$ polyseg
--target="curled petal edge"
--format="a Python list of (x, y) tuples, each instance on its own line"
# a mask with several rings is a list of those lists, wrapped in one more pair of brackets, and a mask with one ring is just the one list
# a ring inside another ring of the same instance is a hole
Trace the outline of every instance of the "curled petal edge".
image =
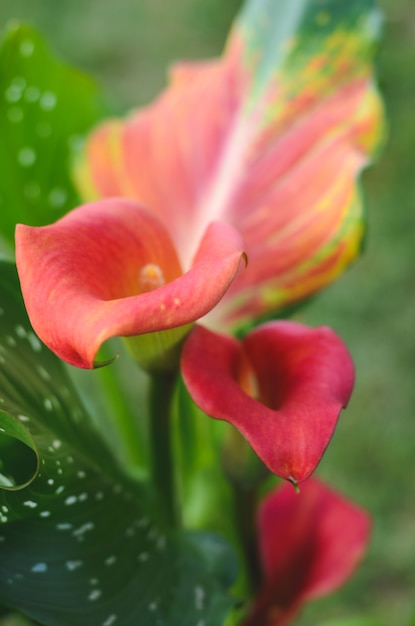
[[(131, 272), (136, 269), (138, 275), (141, 267), (131, 268), (130, 255), (121, 251), (123, 247), (134, 249), (135, 245), (150, 248), (153, 244), (163, 251), (168, 243), (174, 249), (161, 222), (135, 202), (118, 199), (109, 199), (81, 206), (54, 224), (37, 228), (21, 225), (16, 226), (16, 261), (24, 300), (33, 328), (43, 342), (62, 359), (72, 365), (83, 368), (93, 368), (96, 355), (103, 342), (114, 336), (133, 336), (174, 328), (192, 323), (210, 311), (221, 299), (238, 272), (241, 262), (245, 257), (244, 244), (237, 230), (224, 223), (216, 222), (209, 225), (204, 234), (190, 269), (154, 290), (130, 295), (128, 289), (123, 291), (120, 298), (112, 295), (118, 284), (131, 283)], [(131, 232), (131, 224), (137, 222), (151, 243), (140, 241), (140, 232)], [(172, 251), (163, 260), (169, 272), (169, 255), (173, 265), (178, 263)], [(106, 248), (100, 248), (100, 237), (106, 237)], [(149, 253), (145, 249), (139, 263), (144, 263)], [(111, 256), (119, 257), (115, 268)], [(81, 224), (84, 229), (81, 238), (80, 231)]]
[[(332, 436), (341, 410), (348, 402), (354, 384), (354, 367), (346, 346), (331, 329), (324, 327), (312, 329), (298, 323), (285, 321), (266, 324), (253, 331), (240, 343), (230, 337), (214, 333), (200, 326), (196, 326), (187, 340), (182, 355), (182, 373), (186, 387), (194, 401), (205, 413), (214, 418), (228, 421), (240, 431), (259, 457), (273, 473), (296, 484), (306, 479), (316, 468)], [(251, 379), (251, 390), (242, 381), (243, 376), (247, 380)]]

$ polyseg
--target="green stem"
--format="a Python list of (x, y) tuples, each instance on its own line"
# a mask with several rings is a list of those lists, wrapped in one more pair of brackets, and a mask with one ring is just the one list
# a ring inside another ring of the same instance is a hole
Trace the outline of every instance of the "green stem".
[(152, 453), (152, 466), (153, 482), (158, 494), (164, 520), (171, 525), (177, 525), (177, 516), (175, 492), (174, 468), (172, 454), (172, 437), (171, 406), (176, 380), (176, 373), (165, 372), (152, 376), (150, 388), (150, 421), (149, 430)]
[(237, 525), (237, 530), (245, 558), (251, 590), (256, 593), (261, 581), (261, 569), (258, 552), (257, 543), (257, 533), (255, 525), (257, 502), (257, 492), (256, 488), (252, 487), (245, 488), (240, 485), (233, 483), (234, 495), (234, 502)]
[(258, 490), (270, 473), (258, 458), (240, 432), (234, 428), (229, 428), (224, 444), (222, 458), (222, 464), (233, 489), (234, 508), (237, 525), (238, 539), (243, 551), (248, 574), (249, 584), (251, 592), (256, 592), (261, 580), (261, 569), (258, 555), (256, 521), (258, 498)]
[(133, 415), (128, 407), (128, 403), (121, 401), (120, 396), (121, 395), (120, 382), (117, 378), (118, 372), (115, 371), (115, 365), (106, 367), (96, 371), (99, 378), (107, 400), (111, 407), (111, 412), (116, 415), (117, 425), (117, 432), (120, 438), (125, 462), (129, 469), (133, 472), (143, 472), (143, 460), (139, 445), (141, 434), (137, 422), (137, 416)]

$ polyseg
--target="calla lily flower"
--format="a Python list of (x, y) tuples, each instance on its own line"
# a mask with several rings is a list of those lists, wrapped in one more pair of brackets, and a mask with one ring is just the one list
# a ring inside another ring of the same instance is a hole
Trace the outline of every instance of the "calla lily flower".
[[(246, 272), (234, 282), (219, 306), (210, 313), (205, 323), (219, 330), (240, 326), (306, 298), (339, 276), (359, 253), (364, 231), (361, 200), (355, 179), (379, 144), (382, 116), (381, 102), (373, 83), (371, 60), (377, 20), (370, 7), (335, 3), (301, 3), (298, 7), (275, 4), (275, 0), (250, 0), (237, 18), (222, 57), (213, 61), (179, 64), (171, 71), (169, 87), (151, 104), (122, 119), (106, 121), (90, 136), (76, 172), (79, 190), (87, 200), (117, 195), (136, 199), (159, 216), (171, 235), (182, 263), (187, 266), (208, 224), (213, 220), (225, 221), (237, 227), (246, 242), (250, 262)], [(280, 11), (287, 12), (282, 21)]]
[(236, 275), (244, 252), (244, 245), (237, 231), (225, 224), (213, 223), (208, 226), (192, 262), (183, 270), (169, 235), (160, 220), (133, 201), (119, 199), (112, 199), (84, 205), (72, 211), (52, 225), (37, 227), (18, 225), (16, 229), (16, 260), (25, 304), (34, 329), (45, 344), (61, 358), (70, 364), (83, 368), (92, 368), (97, 351), (105, 340), (114, 336), (132, 336), (185, 326), (203, 316), (221, 299)]
[(284, 321), (269, 323), (259, 327), (247, 335), (241, 343), (229, 336), (220, 335), (197, 325), (187, 339), (182, 353), (181, 368), (185, 384), (194, 402), (209, 416), (230, 422), (240, 431), (259, 457), (271, 471), (295, 484), (307, 478), (317, 466), (333, 434), (340, 411), (347, 403), (351, 394), (354, 381), (353, 363), (345, 345), (331, 329), (324, 327), (312, 329), (297, 323)]
[(284, 485), (267, 496), (260, 507), (258, 521), (259, 550), (264, 580), (252, 611), (242, 626), (285, 626), (290, 623), (305, 602), (333, 592), (347, 580), (361, 560), (368, 543), (370, 531), (370, 519), (365, 511), (332, 490), (319, 480), (313, 478), (306, 481), (297, 495), (289, 485)]

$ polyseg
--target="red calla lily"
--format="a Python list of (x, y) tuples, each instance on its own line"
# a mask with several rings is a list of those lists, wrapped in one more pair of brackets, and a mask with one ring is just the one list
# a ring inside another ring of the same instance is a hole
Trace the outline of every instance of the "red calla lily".
[(314, 471), (333, 434), (340, 411), (348, 402), (354, 382), (354, 370), (351, 358), (344, 344), (332, 330), (326, 327), (312, 329), (297, 323), (284, 321), (265, 324), (247, 335), (241, 343), (234, 338), (216, 334), (200, 325), (194, 328), (184, 347), (181, 364), (185, 384), (195, 403), (208, 415), (231, 423), (239, 430), (262, 460), (272, 472), (295, 483), (304, 480)]
[(139, 335), (186, 325), (206, 314), (221, 299), (236, 275), (243, 255), (243, 243), (238, 233), (230, 226), (216, 222), (207, 228), (192, 263), (184, 274), (168, 233), (159, 219), (134, 202), (120, 199), (110, 199), (81, 206), (51, 225), (42, 227), (16, 226), (16, 260), (25, 304), (34, 329), (45, 344), (62, 359), (75, 366), (89, 368), (94, 367), (94, 359), (101, 344), (110, 337)]
[(299, 495), (288, 485), (284, 485), (268, 495), (259, 509), (258, 520), (259, 549), (264, 579), (252, 611), (242, 626), (285, 626), (291, 622), (303, 604), (308, 601), (334, 591), (348, 579), (361, 559), (367, 546), (370, 532), (370, 519), (366, 512), (331, 489), (319, 480), (312, 478), (303, 483)]

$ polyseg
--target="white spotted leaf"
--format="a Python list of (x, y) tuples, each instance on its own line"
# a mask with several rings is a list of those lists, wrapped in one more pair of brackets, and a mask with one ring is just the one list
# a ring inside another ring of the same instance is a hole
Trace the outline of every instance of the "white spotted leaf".
[(11, 438), (16, 448), (16, 459), (25, 459), (20, 477), (5, 443), (0, 445), (0, 459), (5, 465), (3, 482), (9, 480), (10, 484), (0, 484), (0, 604), (18, 611), (47, 626), (207, 626), (220, 626), (234, 604), (227, 591), (234, 578), (234, 558), (227, 544), (215, 536), (172, 529), (162, 523), (144, 486), (131, 480), (114, 461), (80, 402), (60, 361), (33, 334), (24, 309), (14, 265), (3, 262), (0, 266), (0, 412), (0, 438)]
[(53, 221), (78, 204), (77, 195), (70, 179), (69, 168), (71, 159), (80, 147), (83, 136), (103, 113), (103, 106), (94, 83), (90, 78), (55, 59), (38, 33), (27, 25), (12, 24), (7, 30), (0, 49), (0, 163), (2, 174), (0, 182), (0, 233), (11, 243), (14, 239), (14, 228), (17, 221), (37, 226)]

